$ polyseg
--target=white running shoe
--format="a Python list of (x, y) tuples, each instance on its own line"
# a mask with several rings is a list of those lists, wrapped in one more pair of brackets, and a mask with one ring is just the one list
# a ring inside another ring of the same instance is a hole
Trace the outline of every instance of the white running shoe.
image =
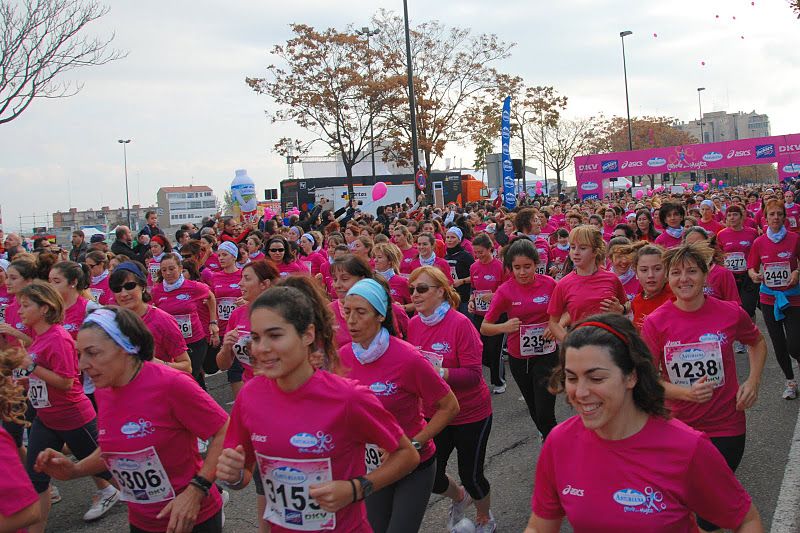
[(505, 393), (507, 389), (506, 385), (505, 384), (500, 386), (495, 386), (492, 391), (492, 393), (497, 395)]
[(49, 487), (50, 491), (50, 498), (51, 504), (55, 504), (60, 502), (62, 501), (62, 497), (59, 490), (55, 485), (51, 484)]
[(476, 527), (474, 523), (468, 518), (463, 518), (453, 527), (449, 529), (449, 533), (476, 533)]
[(88, 522), (96, 520), (103, 516), (119, 501), (120, 495), (118, 490), (114, 489), (114, 492), (108, 496), (104, 496), (102, 490), (97, 490), (92, 499), (92, 504), (83, 517), (84, 521)]
[(794, 380), (787, 380), (785, 389), (782, 395), (782, 399), (791, 400), (798, 398), (798, 383)]
[(476, 530), (475, 528), (476, 533), (494, 533), (497, 528), (496, 522), (491, 511), (489, 513), (489, 519), (486, 523), (480, 524), (476, 524)]
[(459, 488), (463, 491), (463, 498), (460, 502), (452, 501), (449, 511), (448, 528), (449, 531), (453, 531), (456, 527), (464, 518), (466, 509), (473, 503), (472, 499), (466, 490), (462, 487)]
[(230, 493), (226, 490), (221, 490), (222, 505), (223, 507), (221, 511), (222, 512), (221, 519), (221, 527), (225, 528), (224, 527), (226, 519), (224, 508), (228, 503), (230, 499)]
[(747, 349), (746, 346), (742, 343), (738, 341), (734, 341), (734, 349), (735, 353), (747, 353)]

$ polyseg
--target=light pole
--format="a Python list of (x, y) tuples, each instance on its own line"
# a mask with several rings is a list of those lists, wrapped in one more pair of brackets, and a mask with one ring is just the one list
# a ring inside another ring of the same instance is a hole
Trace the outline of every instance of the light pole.
[(125, 182), (126, 199), (127, 211), (127, 217), (128, 227), (132, 229), (131, 218), (128, 183), (127, 162), (126, 145), (131, 142), (131, 139), (124, 140), (119, 138), (118, 143), (123, 145), (124, 162)]
[(623, 63), (625, 87), (626, 103), (629, 144), (629, 150), (633, 151), (632, 140), (632, 134), (630, 113), (629, 98), (627, 78), (626, 58), (625, 53), (624, 38), (630, 35), (634, 32), (625, 30), (619, 33), (621, 39), (622, 45)]
[(403, 0), (404, 12), (405, 35), (407, 62), (407, 79), (409, 99), (412, 145), (413, 173), (416, 173), (419, 167), (419, 162), (415, 102), (413, 79), (413, 74), (408, 13), (407, 0)]
[(705, 144), (704, 132), (704, 128), (701, 97), (701, 92), (705, 90), (704, 86), (698, 88), (697, 87), (700, 118), (699, 120), (700, 124), (701, 134), (701, 138), (700, 142)]
[[(373, 183), (375, 182), (376, 176), (375, 160), (374, 139), (374, 119), (372, 105), (372, 96), (371, 93), (369, 98), (370, 128), (371, 158), (371, 167)], [(357, 35), (366, 37), (368, 66), (368, 74), (370, 77), (370, 81), (372, 81), (371, 67), (372, 59), (371, 61), (369, 38), (376, 35), (380, 33), (380, 29), (371, 30), (367, 27), (362, 27), (362, 30), (356, 30)]]

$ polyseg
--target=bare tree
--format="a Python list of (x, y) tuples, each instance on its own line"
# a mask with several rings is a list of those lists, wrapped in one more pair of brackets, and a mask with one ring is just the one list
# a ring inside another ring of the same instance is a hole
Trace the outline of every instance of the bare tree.
[(25, 0), (20, 7), (19, 2), (0, 0), (0, 125), (9, 122), (20, 116), (36, 98), (61, 98), (71, 96), (79, 92), (83, 85), (62, 80), (62, 75), (71, 70), (83, 67), (101, 65), (125, 57), (127, 53), (110, 48), (114, 35), (107, 38), (88, 37), (85, 33), (86, 26), (107, 14), (110, 9), (94, 1), (72, 0)]
[(537, 123), (530, 123), (527, 127), (529, 137), (533, 139), (535, 143), (544, 147), (544, 153), (546, 157), (546, 167), (556, 172), (557, 188), (557, 193), (560, 194), (562, 190), (562, 173), (573, 164), (574, 157), (592, 150), (592, 140), (596, 134), (596, 122), (594, 118), (585, 118), (576, 120), (560, 120), (552, 127), (542, 129)]

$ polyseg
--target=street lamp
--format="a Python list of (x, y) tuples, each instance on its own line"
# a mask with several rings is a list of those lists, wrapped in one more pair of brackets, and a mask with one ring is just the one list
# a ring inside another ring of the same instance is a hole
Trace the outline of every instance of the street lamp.
[(407, 0), (403, 0), (404, 12), (405, 35), (407, 67), (407, 79), (409, 99), (412, 145), (413, 173), (416, 173), (419, 167), (419, 162), (415, 103), (411, 49)]
[(705, 144), (704, 132), (704, 128), (701, 97), (701, 92), (705, 90), (704, 86), (698, 88), (697, 87), (700, 118), (701, 139), (700, 142)]
[(131, 139), (124, 140), (119, 138), (118, 143), (123, 144), (124, 161), (125, 183), (126, 198), (127, 210), (127, 215), (128, 227), (132, 228), (129, 196), (128, 181), (127, 164), (126, 145), (131, 142)]
[[(372, 95), (370, 94), (369, 102), (370, 124), (371, 159), (371, 167), (373, 182), (374, 184), (376, 177), (374, 139), (374, 121), (372, 105)], [(362, 27), (361, 30), (356, 30), (357, 35), (366, 37), (368, 66), (368, 73), (370, 77), (370, 81), (372, 81), (371, 65), (370, 46), (369, 41), (370, 37), (380, 34), (380, 29), (371, 30), (367, 27)]]
[(633, 31), (621, 31), (619, 35), (621, 39), (622, 45), (623, 62), (625, 86), (626, 103), (629, 141), (629, 150), (633, 151), (632, 140), (632, 134), (630, 113), (629, 98), (627, 78), (626, 58), (625, 54), (624, 37), (632, 35)]

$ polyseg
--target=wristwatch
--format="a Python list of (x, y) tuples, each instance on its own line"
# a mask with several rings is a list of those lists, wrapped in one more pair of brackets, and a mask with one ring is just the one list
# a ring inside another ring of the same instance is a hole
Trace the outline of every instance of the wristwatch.
[(362, 490), (362, 496), (360, 500), (365, 499), (373, 493), (373, 485), (371, 481), (362, 476), (356, 478), (360, 483)]
[(212, 483), (203, 477), (198, 474), (193, 477), (190, 481), (189, 484), (193, 485), (198, 488), (203, 492), (205, 496), (208, 496), (212, 487)]
[(419, 451), (422, 449), (423, 445), (419, 442), (415, 440), (411, 440), (411, 443), (415, 450)]

